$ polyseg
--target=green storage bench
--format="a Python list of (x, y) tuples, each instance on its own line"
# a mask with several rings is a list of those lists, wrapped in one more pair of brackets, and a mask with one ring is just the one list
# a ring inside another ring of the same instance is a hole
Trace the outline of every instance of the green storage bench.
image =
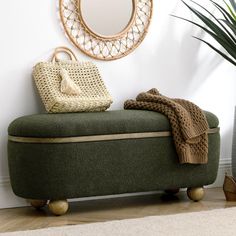
[(165, 116), (157, 112), (133, 110), (121, 110), (113, 111), (87, 113), (47, 114), (40, 114), (21, 117), (13, 121), (9, 126), (8, 157), (11, 183), (14, 193), (22, 198), (31, 199), (31, 205), (37, 208), (44, 206), (50, 199), (49, 208), (56, 215), (64, 214), (68, 208), (67, 199), (94, 196), (162, 190), (175, 193), (179, 188), (188, 188), (188, 197), (193, 200), (200, 200), (204, 193), (203, 186), (211, 184), (215, 181), (217, 175), (219, 159), (220, 138), (217, 117), (209, 112), (205, 112), (209, 125), (209, 143), (208, 164), (201, 165), (183, 164), (178, 164), (178, 158), (171, 135), (169, 121)]

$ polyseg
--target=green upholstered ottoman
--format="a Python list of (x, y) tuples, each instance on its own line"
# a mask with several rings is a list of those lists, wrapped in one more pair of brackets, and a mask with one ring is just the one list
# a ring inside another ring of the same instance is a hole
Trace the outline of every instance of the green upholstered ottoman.
[(213, 183), (216, 178), (218, 169), (220, 140), (217, 117), (209, 112), (205, 112), (209, 125), (209, 159), (208, 164), (201, 165), (179, 164), (178, 159), (170, 132), (170, 125), (168, 119), (163, 115), (152, 111), (123, 110), (119, 111), (113, 111), (90, 113), (46, 114), (41, 114), (22, 117), (15, 120), (10, 124), (9, 129), (8, 156), (11, 182), (14, 193), (18, 196), (29, 199), (34, 207), (41, 207), (50, 199), (49, 207), (52, 212), (58, 215), (65, 213), (68, 207), (66, 199), (83, 197), (162, 190), (170, 190), (188, 187), (188, 196), (194, 200), (200, 200), (203, 195), (203, 186)]

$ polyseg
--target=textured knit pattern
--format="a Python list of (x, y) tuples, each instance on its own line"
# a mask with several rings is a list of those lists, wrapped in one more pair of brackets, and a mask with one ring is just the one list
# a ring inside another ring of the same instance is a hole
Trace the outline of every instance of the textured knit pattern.
[(157, 89), (152, 89), (147, 92), (141, 93), (137, 96), (136, 100), (127, 100), (124, 105), (124, 109), (130, 109), (149, 110), (159, 112), (165, 115), (169, 119), (172, 130), (172, 133), (177, 153), (179, 157), (179, 161), (182, 165), (184, 163), (199, 164), (203, 164), (207, 163), (208, 159), (208, 140), (207, 131), (209, 127), (205, 116), (202, 110), (197, 106), (191, 102), (186, 100), (180, 99), (172, 99), (167, 97), (160, 94)]

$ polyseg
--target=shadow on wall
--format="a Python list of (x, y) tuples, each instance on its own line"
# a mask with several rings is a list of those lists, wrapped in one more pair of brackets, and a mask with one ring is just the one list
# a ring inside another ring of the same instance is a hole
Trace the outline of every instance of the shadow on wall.
[[(198, 89), (210, 75), (223, 61), (223, 59), (204, 44), (198, 40), (191, 37), (193, 35), (204, 39), (206, 36), (205, 32), (190, 24), (167, 14), (160, 29), (154, 29), (153, 27), (151, 32), (152, 36), (148, 47), (144, 50), (139, 50), (140, 58), (145, 58), (147, 60), (137, 61), (137, 69), (144, 79), (147, 73), (141, 69), (144, 68), (149, 68), (150, 73), (149, 76), (154, 76), (153, 81), (155, 80), (157, 86), (164, 93), (169, 96), (191, 98), (191, 95), (198, 90)], [(172, 12), (172, 13), (174, 15), (176, 11), (176, 6)], [(151, 56), (151, 63), (147, 55)]]
[(33, 75), (31, 75), (31, 77), (33, 92), (34, 103), (37, 109), (37, 112), (35, 113), (45, 113), (46, 111), (44, 107), (43, 103), (41, 99), (35, 83), (33, 77)]

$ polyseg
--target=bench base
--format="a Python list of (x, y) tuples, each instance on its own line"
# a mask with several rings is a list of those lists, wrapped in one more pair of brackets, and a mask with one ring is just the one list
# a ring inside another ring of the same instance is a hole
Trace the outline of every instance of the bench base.
[[(32, 207), (36, 208), (34, 209), (39, 209), (45, 207), (47, 204), (51, 213), (57, 216), (65, 215), (69, 208), (69, 205), (67, 200), (50, 200), (48, 204), (48, 200), (38, 200), (32, 199), (30, 200), (29, 200)], [(188, 196), (190, 200), (197, 201), (201, 201), (204, 196), (204, 188), (202, 187), (198, 187), (196, 188), (188, 188), (187, 191), (187, 196)], [(179, 191), (179, 189), (168, 189), (170, 190), (166, 190), (164, 191), (168, 194), (177, 194)]]

